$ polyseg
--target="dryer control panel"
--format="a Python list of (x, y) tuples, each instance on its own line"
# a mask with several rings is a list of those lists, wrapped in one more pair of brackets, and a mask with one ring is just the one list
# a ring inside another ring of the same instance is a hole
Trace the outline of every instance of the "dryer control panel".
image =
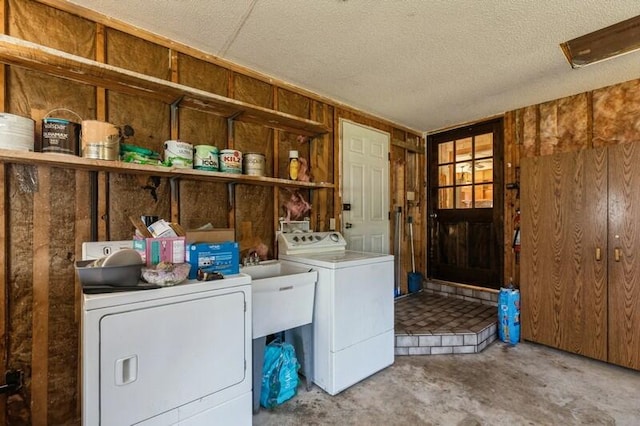
[(278, 245), (279, 253), (284, 254), (317, 253), (322, 252), (345, 250), (346, 246), (346, 241), (340, 233), (333, 231), (327, 232), (306, 232), (280, 233), (278, 236)]

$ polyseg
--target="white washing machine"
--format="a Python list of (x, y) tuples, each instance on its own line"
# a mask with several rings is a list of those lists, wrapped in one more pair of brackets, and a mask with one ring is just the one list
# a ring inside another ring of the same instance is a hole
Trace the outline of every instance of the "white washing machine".
[[(83, 425), (204, 425), (219, 424), (250, 425), (252, 421), (251, 277), (240, 274), (209, 282), (190, 281), (171, 287), (110, 293), (83, 295), (82, 343)], [(96, 253), (106, 254), (99, 245), (109, 243), (91, 243), (98, 245)]]
[(334, 395), (394, 363), (394, 264), (392, 255), (345, 250), (346, 242), (339, 232), (285, 232), (278, 235), (279, 260), (318, 270), (313, 321), (314, 360), (313, 381), (329, 394)]

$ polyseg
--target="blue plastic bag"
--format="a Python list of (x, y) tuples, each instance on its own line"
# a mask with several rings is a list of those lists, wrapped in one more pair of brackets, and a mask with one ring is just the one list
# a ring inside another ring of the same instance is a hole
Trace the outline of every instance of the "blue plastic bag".
[(501, 288), (499, 293), (498, 302), (498, 320), (499, 324), (498, 329), (498, 336), (501, 341), (516, 345), (520, 339), (520, 294), (518, 290), (507, 288)]
[(266, 346), (265, 350), (260, 398), (261, 405), (266, 408), (272, 408), (282, 403), (296, 395), (299, 381), (298, 372), (300, 366), (297, 360), (294, 347), (290, 344), (274, 340)]

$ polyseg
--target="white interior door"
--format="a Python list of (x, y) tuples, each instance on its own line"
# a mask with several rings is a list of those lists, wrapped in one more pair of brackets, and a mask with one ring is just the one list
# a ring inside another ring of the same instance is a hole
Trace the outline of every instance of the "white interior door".
[(342, 232), (347, 242), (347, 249), (389, 254), (389, 160), (390, 134), (341, 119), (342, 151), (342, 195), (343, 203), (349, 206), (350, 210), (342, 210)]

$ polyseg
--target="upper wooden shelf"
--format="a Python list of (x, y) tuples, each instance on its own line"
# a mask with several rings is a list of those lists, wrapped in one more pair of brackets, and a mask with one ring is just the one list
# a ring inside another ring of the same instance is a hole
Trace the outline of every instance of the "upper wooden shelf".
[(253, 123), (276, 129), (307, 136), (315, 136), (329, 132), (331, 128), (321, 123), (243, 102), (172, 82), (98, 62), (6, 35), (0, 35), (0, 62), (7, 64), (40, 71), (54, 76), (107, 89), (161, 101), (169, 105), (176, 103), (180, 106), (210, 113), (240, 121)]
[(277, 178), (236, 174), (170, 167), (147, 165), (85, 158), (67, 154), (31, 152), (27, 151), (0, 149), (0, 162), (36, 165), (45, 165), (54, 167), (69, 168), (94, 171), (100, 171), (133, 174), (140, 174), (171, 178), (185, 178), (191, 180), (213, 181), (227, 183), (258, 185), (313, 189), (318, 188), (334, 188), (334, 184), (322, 182), (302, 182), (285, 179)]

